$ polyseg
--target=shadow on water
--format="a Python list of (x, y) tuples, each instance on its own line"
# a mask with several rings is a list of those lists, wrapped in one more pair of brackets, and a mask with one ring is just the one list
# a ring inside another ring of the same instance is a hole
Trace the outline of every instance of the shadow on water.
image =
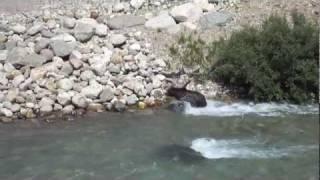
[(155, 155), (160, 159), (164, 159), (170, 161), (178, 162), (187, 165), (191, 165), (200, 163), (206, 160), (201, 154), (195, 151), (189, 147), (187, 146), (175, 144), (171, 144), (169, 145), (165, 145), (161, 147), (156, 150)]

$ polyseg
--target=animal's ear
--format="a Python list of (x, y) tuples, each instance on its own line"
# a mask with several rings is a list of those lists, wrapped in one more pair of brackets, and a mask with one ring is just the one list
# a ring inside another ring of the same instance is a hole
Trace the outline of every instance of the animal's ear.
[(190, 84), (191, 80), (188, 80), (184, 86), (181, 88), (186, 89), (187, 85)]

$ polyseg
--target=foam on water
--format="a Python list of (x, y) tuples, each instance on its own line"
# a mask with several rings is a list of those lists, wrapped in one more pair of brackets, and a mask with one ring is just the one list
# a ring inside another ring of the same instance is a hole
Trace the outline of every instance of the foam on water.
[(253, 114), (261, 116), (282, 116), (288, 114), (319, 114), (318, 105), (294, 105), (290, 104), (268, 103), (260, 103), (256, 104), (254, 103), (250, 103), (238, 102), (229, 104), (219, 101), (215, 101), (209, 100), (206, 107), (202, 108), (195, 108), (188, 104), (186, 105), (185, 114), (196, 115), (221, 116), (239, 116), (249, 114)]
[(191, 148), (196, 151), (200, 153), (204, 157), (210, 159), (234, 158), (246, 159), (255, 158), (277, 158), (285, 156), (288, 156), (314, 149), (319, 148), (318, 146), (314, 145), (309, 145), (303, 146), (301, 145), (278, 148), (263, 147), (263, 144), (255, 140), (217, 140), (210, 138), (200, 138), (192, 141)]

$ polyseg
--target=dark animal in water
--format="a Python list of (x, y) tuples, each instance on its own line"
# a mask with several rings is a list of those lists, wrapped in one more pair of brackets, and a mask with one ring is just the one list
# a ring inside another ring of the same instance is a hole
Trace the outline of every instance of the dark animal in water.
[(189, 80), (189, 82), (182, 87), (183, 88), (170, 87), (167, 91), (167, 96), (171, 96), (176, 98), (178, 100), (188, 102), (194, 107), (205, 107), (207, 104), (205, 97), (200, 93), (195, 91), (187, 90), (186, 87), (190, 82)]
[(186, 164), (191, 164), (198, 163), (206, 159), (199, 153), (195, 151), (189, 147), (181, 145), (175, 144), (169, 144), (171, 145), (166, 145), (157, 149), (156, 154), (158, 156), (161, 158), (168, 159), (168, 160), (180, 162)]

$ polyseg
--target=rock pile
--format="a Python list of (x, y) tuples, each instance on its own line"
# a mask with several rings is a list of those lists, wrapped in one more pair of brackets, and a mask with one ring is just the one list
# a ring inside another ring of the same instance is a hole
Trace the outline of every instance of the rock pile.
[(167, 68), (167, 62), (153, 53), (150, 49), (151, 45), (148, 41), (143, 31), (136, 30), (132, 27), (145, 25), (145, 27), (153, 29), (161, 29), (171, 27), (180, 23), (186, 26), (190, 23), (200, 22), (204, 11), (209, 11), (208, 7), (215, 6), (204, 0), (198, 0), (172, 8), (171, 12), (162, 12), (157, 16), (146, 21), (145, 17), (129, 13), (148, 5), (145, 0), (132, 0), (128, 3), (122, 2), (114, 5), (106, 11), (98, 11), (86, 8), (80, 8), (71, 13), (67, 11), (60, 11), (56, 13), (45, 10), (31, 17), (18, 21), (0, 19), (0, 117), (6, 117), (2, 120), (7, 122), (8, 118), (31, 118), (41, 115), (46, 115), (56, 111), (65, 114), (73, 114), (78, 110), (85, 110), (98, 112), (107, 110), (124, 111), (128, 106), (137, 105), (141, 107), (152, 106), (165, 100), (166, 78), (164, 74)]

